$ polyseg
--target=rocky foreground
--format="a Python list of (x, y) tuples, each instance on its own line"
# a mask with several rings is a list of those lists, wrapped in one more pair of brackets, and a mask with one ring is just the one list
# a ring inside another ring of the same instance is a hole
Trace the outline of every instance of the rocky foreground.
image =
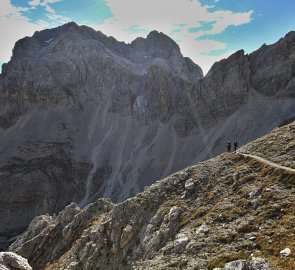
[(16, 254), (11, 252), (0, 252), (0, 270), (32, 270), (32, 267), (28, 264), (27, 260)]
[(270, 134), (251, 143), (242, 148), (236, 153), (226, 153), (171, 175), (147, 188), (136, 196), (116, 205), (107, 199), (100, 199), (82, 209), (73, 202), (56, 216), (43, 215), (35, 218), (26, 232), (22, 234), (9, 249), (26, 258), (34, 269), (69, 269), (74, 270), (85, 269), (127, 269), (182, 269), (269, 270), (291, 270), (295, 268), (295, 122), (285, 126), (273, 130)]

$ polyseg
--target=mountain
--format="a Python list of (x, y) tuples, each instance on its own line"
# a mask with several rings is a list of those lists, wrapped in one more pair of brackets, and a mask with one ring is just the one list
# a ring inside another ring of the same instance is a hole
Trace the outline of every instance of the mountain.
[(129, 44), (123, 43), (85, 26), (69, 23), (60, 27), (35, 33), (32, 37), (26, 37), (15, 44), (11, 61), (3, 66), (3, 71), (0, 77), (0, 228), (0, 241), (4, 242), (24, 230), (35, 216), (46, 213), (57, 213), (73, 201), (82, 207), (100, 197), (110, 198), (117, 203), (136, 194), (159, 179), (188, 166), (222, 153), (227, 140), (238, 140), (241, 145), (267, 133), (271, 129), (295, 118), (295, 60), (295, 32), (291, 32), (273, 45), (265, 45), (250, 55), (245, 55), (243, 51), (238, 51), (227, 59), (214, 64), (208, 74), (204, 77), (200, 68), (189, 59), (182, 56), (178, 45), (164, 34), (153, 31), (145, 38), (138, 38)]
[(37, 217), (33, 220), (28, 229), (9, 249), (26, 258), (34, 269), (69, 269), (73, 270), (100, 269), (110, 270), (145, 269), (184, 269), (188, 270), (199, 269), (252, 270), (288, 270), (295, 269), (295, 244), (294, 240), (295, 216), (295, 122), (274, 130), (269, 134), (241, 148), (235, 153), (225, 153), (217, 157), (185, 169), (157, 182), (132, 198), (115, 205), (108, 199), (99, 199), (81, 210), (74, 202), (56, 216), (45, 215)]

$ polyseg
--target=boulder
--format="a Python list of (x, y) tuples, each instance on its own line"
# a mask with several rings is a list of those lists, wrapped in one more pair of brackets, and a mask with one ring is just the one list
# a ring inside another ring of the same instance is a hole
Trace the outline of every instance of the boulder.
[(196, 234), (199, 235), (205, 235), (209, 233), (209, 226), (204, 223), (205, 224), (203, 224), (196, 230)]
[(165, 215), (164, 212), (159, 212), (157, 213), (151, 218), (150, 223), (151, 224), (154, 226), (159, 226), (162, 222), (164, 218)]
[(288, 248), (286, 248), (280, 251), (280, 255), (283, 257), (287, 257), (291, 254), (291, 250)]
[(252, 257), (251, 265), (252, 269), (250, 270), (270, 270), (270, 269), (266, 262), (263, 258), (257, 257)]
[(188, 244), (190, 240), (189, 239), (187, 236), (188, 235), (183, 234), (179, 234), (178, 236), (177, 234), (176, 240), (174, 242), (175, 248), (175, 252), (178, 253), (183, 252), (186, 247)]
[(192, 179), (188, 179), (185, 183), (185, 189), (188, 190), (193, 190), (195, 186), (194, 180)]
[(168, 219), (171, 221), (177, 220), (179, 217), (181, 213), (181, 208), (175, 206), (171, 208), (168, 215)]
[(182, 172), (181, 173), (180, 172), (178, 176), (179, 180), (183, 181), (187, 179), (188, 175), (186, 174), (188, 173)]
[(237, 261), (233, 261), (225, 264), (224, 270), (251, 270), (250, 266), (248, 262), (244, 260), (235, 260)]
[(133, 227), (131, 225), (127, 225), (123, 230), (121, 237), (120, 243), (120, 247), (123, 248), (129, 243), (132, 238), (134, 233), (133, 232)]
[(32, 270), (32, 268), (28, 263), (27, 259), (24, 258), (12, 252), (0, 252), (0, 269), (5, 269), (24, 270)]

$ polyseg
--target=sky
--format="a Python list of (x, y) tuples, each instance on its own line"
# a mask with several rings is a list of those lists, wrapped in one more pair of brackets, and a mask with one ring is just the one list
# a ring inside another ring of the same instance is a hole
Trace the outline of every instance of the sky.
[(165, 33), (179, 44), (182, 54), (189, 57), (202, 68), (205, 74), (209, 70), (213, 63), (227, 57), (236, 51), (243, 48), (247, 54), (257, 49), (265, 43), (270, 44), (275, 42), (290, 31), (295, 29), (295, 0), (0, 0), (0, 65), (9, 61), (12, 54), (12, 50), (16, 41), (26, 36), (32, 36), (35, 31), (58, 26), (68, 22), (73, 21), (80, 25), (87, 25), (109, 36), (113, 36), (118, 40), (128, 43), (140, 36), (145, 38), (150, 31), (155, 30)]

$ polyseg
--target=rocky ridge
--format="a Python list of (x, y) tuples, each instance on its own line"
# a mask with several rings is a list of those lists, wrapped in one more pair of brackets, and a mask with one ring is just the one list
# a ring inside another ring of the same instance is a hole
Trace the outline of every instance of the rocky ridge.
[[(275, 130), (269, 134), (239, 149), (237, 153), (226, 153), (171, 175), (147, 188), (141, 193), (117, 205), (106, 199), (100, 199), (82, 209), (73, 202), (56, 216), (43, 215), (35, 218), (25, 233), (20, 236), (9, 249), (26, 258), (34, 269), (113, 269), (188, 269), (231, 270), (235, 269), (250, 270), (290, 270), (295, 268), (295, 244), (294, 239), (295, 217), (295, 173), (293, 169), (287, 170), (274, 163), (263, 162), (258, 158), (267, 154), (270, 161), (281, 161), (280, 155), (284, 155), (286, 161), (294, 163), (295, 149), (295, 122)], [(276, 150), (275, 145), (285, 145), (284, 153)], [(251, 149), (255, 149), (252, 157), (245, 155)], [(268, 138), (276, 138), (275, 143)]]
[(200, 68), (189, 59), (182, 56), (177, 44), (164, 34), (152, 31), (146, 39), (138, 38), (130, 44), (123, 43), (85, 26), (70, 23), (57, 28), (38, 32), (31, 37), (26, 37), (16, 43), (11, 61), (3, 66), (3, 72), (0, 76), (0, 214), (0, 238), (10, 239), (22, 231), (36, 215), (57, 213), (73, 200), (83, 206), (99, 197), (109, 197), (118, 202), (136, 194), (152, 183), (174, 172), (223, 152), (225, 141), (237, 139), (243, 144), (266, 133), (272, 128), (292, 119), (295, 115), (294, 88), (294, 68), (295, 33), (291, 32), (275, 44), (266, 46), (247, 56), (242, 50), (215, 64), (204, 78)]

